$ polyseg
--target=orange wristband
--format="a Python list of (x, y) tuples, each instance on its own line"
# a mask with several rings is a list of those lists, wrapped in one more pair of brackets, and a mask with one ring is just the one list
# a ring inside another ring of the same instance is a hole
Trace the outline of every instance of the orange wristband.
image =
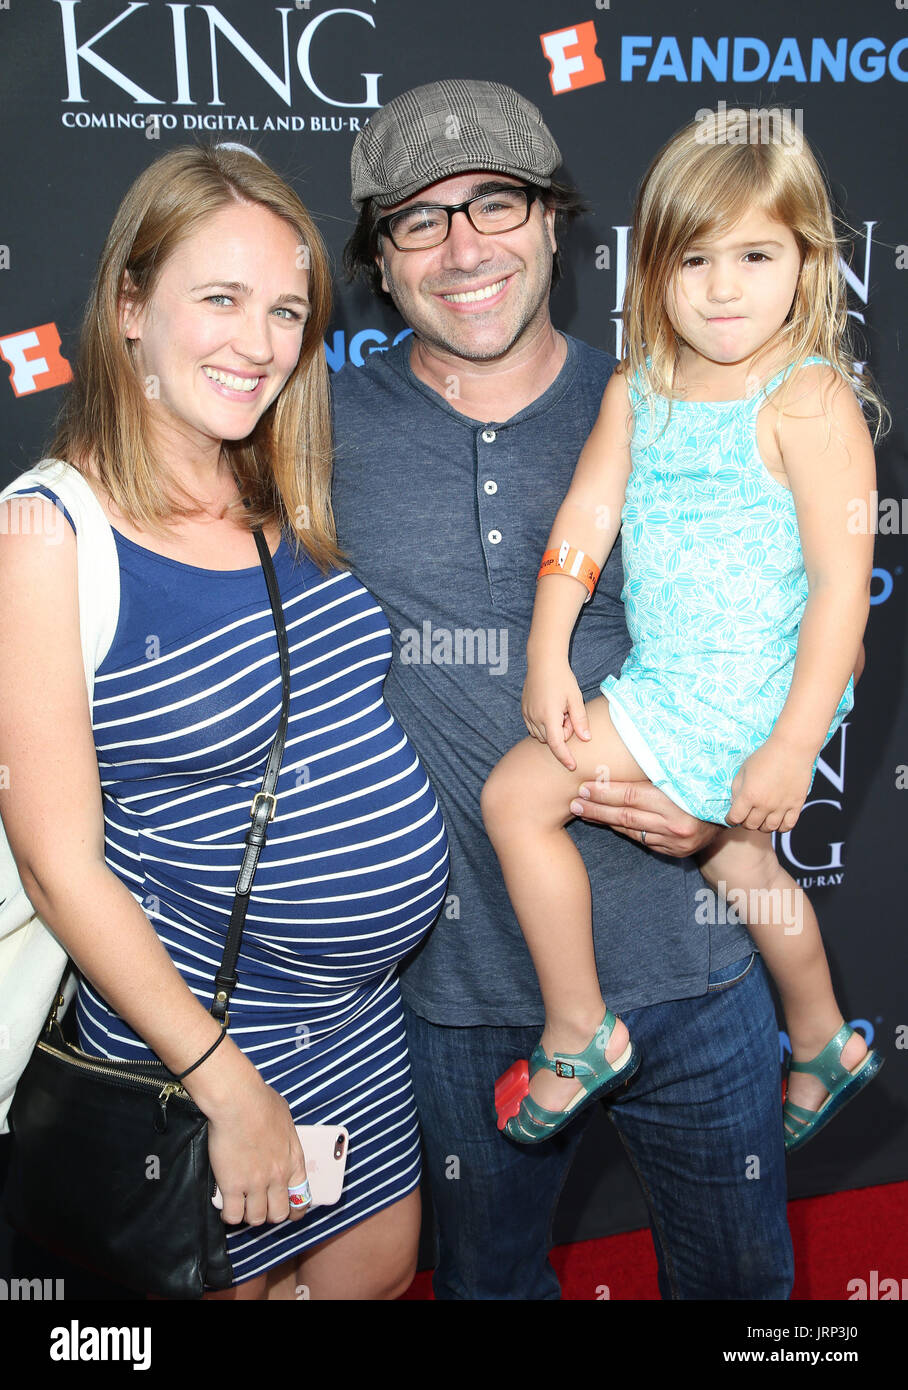
[(537, 578), (552, 574), (563, 573), (579, 580), (589, 592), (584, 602), (590, 602), (601, 570), (582, 550), (571, 548), (566, 540), (558, 550), (549, 550), (544, 553)]

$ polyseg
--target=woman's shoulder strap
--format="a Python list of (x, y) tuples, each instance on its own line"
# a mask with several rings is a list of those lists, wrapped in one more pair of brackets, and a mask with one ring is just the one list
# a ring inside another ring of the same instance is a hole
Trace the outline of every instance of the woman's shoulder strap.
[(80, 622), (84, 665), (89, 694), (93, 691), (94, 674), (112, 645), (119, 616), (120, 593), (118, 556), (112, 529), (94, 492), (80, 472), (64, 460), (47, 458), (18, 476), (0, 492), (0, 500), (33, 489), (46, 489), (56, 495), (72, 519), (76, 532)]

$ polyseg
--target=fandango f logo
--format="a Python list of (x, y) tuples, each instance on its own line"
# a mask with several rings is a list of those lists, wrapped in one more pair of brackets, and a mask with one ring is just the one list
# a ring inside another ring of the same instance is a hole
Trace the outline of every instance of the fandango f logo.
[[(291, 64), (288, 16), (296, 11), (288, 7), (274, 7), (279, 16), (282, 45), (282, 71), (273, 70), (247, 40), (222, 14), (214, 4), (169, 3), (152, 11), (148, 18), (163, 19), (162, 9), (169, 9), (172, 21), (164, 42), (171, 48), (176, 81), (176, 97), (170, 104), (185, 106), (196, 105), (190, 86), (190, 31), (197, 45), (203, 36), (187, 26), (187, 12), (194, 10), (204, 12), (208, 28), (206, 48), (210, 56), (211, 98), (207, 106), (224, 106), (219, 87), (219, 52), (225, 42), (241, 57), (283, 103), (291, 106)], [(139, 103), (165, 105), (165, 99), (152, 93), (95, 51), (95, 46), (113, 30), (140, 10), (150, 9), (150, 0), (132, 0), (120, 14), (92, 35), (78, 34), (76, 11), (82, 0), (53, 0), (60, 6), (68, 89), (64, 102), (86, 102), (81, 83), (83, 65), (100, 73)], [(344, 7), (325, 10), (307, 22), (296, 44), (295, 59), (298, 72), (313, 95), (328, 106), (377, 109), (381, 104), (378, 88), (380, 73), (361, 73), (365, 86), (364, 100), (352, 101), (335, 98), (322, 91), (313, 74), (312, 47), (318, 33), (328, 21), (343, 20), (342, 29), (332, 33), (333, 43), (340, 48), (348, 39), (344, 31), (350, 18), (376, 28), (375, 19), (366, 11)], [(264, 21), (256, 14), (256, 31), (263, 29)], [(162, 54), (155, 52), (155, 67), (161, 64)]]
[(73, 377), (69, 362), (61, 353), (61, 339), (55, 323), (50, 322), (0, 337), (0, 357), (11, 367), (10, 384), (15, 395), (19, 397), (67, 383)]
[(550, 65), (550, 85), (554, 95), (606, 81), (603, 63), (596, 53), (597, 36), (594, 21), (588, 20), (568, 28), (540, 34), (540, 42)]

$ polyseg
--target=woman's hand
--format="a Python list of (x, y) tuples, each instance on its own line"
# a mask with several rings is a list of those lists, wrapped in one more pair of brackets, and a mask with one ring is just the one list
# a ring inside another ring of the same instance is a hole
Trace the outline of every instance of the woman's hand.
[[(67, 524), (53, 544), (48, 529), (22, 533), (10, 524), (10, 502), (0, 505), (0, 589), (12, 620), (0, 626), (0, 764), (9, 771), (0, 795), (4, 826), (28, 897), (39, 916), (61, 941), (83, 975), (176, 1076), (214, 1041), (215, 1022), (189, 990), (141, 906), (106, 864), (101, 790), (80, 646), (75, 537)], [(287, 1187), (301, 1183), (306, 1174), (305, 1161), (286, 1102), (267, 1084), (229, 1037), (186, 1080), (186, 1089), (209, 1119), (212, 1166), (225, 1198), (225, 1220), (255, 1224), (285, 1219), (291, 1212)]]
[(576, 733), (583, 740), (589, 740), (590, 735), (583, 697), (567, 661), (556, 660), (530, 662), (523, 692), (521, 709), (526, 727), (531, 736), (547, 744), (554, 755), (568, 770), (576, 770), (576, 763), (565, 743)]
[[(244, 1073), (241, 1084), (228, 1087), (230, 1094), (220, 1101), (213, 1099), (203, 1080), (192, 1088), (193, 1098), (209, 1119), (209, 1160), (223, 1198), (222, 1220), (228, 1224), (246, 1223), (252, 1226), (302, 1217), (309, 1208), (291, 1206), (287, 1188), (301, 1184), (307, 1176), (305, 1159), (288, 1105), (278, 1092), (266, 1084), (243, 1057)], [(223, 1090), (225, 1075), (221, 1068), (218, 1089)], [(189, 1077), (185, 1089), (190, 1090)]]
[(732, 802), (726, 818), (729, 824), (768, 832), (790, 830), (795, 824), (805, 801), (810, 784), (813, 761), (807, 754), (788, 745), (776, 743), (771, 738), (756, 750), (741, 766), (732, 782)]

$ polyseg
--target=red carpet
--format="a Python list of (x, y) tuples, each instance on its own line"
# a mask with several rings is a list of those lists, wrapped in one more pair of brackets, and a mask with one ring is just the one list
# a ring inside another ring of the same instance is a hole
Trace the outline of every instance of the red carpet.
[[(870, 1285), (876, 1270), (878, 1282), (888, 1278), (901, 1280), (908, 1270), (906, 1255), (908, 1224), (908, 1181), (790, 1202), (788, 1211), (795, 1256), (794, 1300), (848, 1300), (850, 1280), (862, 1279)], [(656, 1261), (648, 1229), (554, 1248), (550, 1256), (560, 1279), (565, 1300), (594, 1300), (606, 1296), (616, 1300), (658, 1300)], [(404, 1298), (410, 1300), (431, 1300), (431, 1271), (419, 1272)]]

